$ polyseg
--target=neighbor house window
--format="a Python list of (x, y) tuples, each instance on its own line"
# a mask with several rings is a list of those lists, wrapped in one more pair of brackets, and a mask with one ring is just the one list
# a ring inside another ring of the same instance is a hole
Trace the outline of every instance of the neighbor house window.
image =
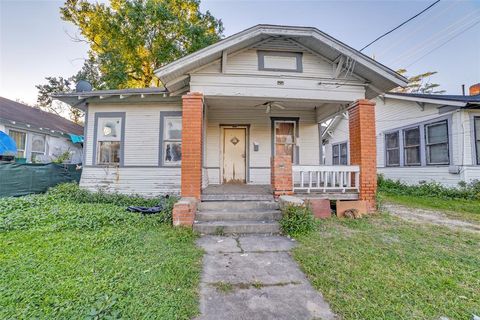
[(182, 120), (181, 116), (167, 116), (163, 117), (163, 126), (163, 165), (179, 166), (181, 165), (182, 153)]
[(289, 52), (267, 51), (258, 51), (258, 66), (259, 70), (268, 71), (277, 71), (298, 72), (302, 72), (302, 52)]
[(386, 166), (399, 166), (400, 164), (400, 151), (399, 136), (399, 132), (398, 131), (394, 132), (385, 134), (385, 138), (386, 158)]
[(17, 152), (16, 157), (19, 158), (25, 158), (26, 156), (26, 138), (27, 136), (25, 132), (18, 131), (14, 130), (9, 130), (9, 136), (15, 141), (17, 149)]
[(121, 161), (121, 154), (122, 128), (122, 121), (123, 121), (121, 117), (99, 117), (97, 124), (97, 164), (119, 164)]
[(347, 144), (346, 142), (344, 143), (336, 144), (332, 145), (332, 164), (335, 165), (347, 165), (348, 163), (348, 151)]
[(420, 131), (419, 126), (414, 128), (406, 129), (403, 131), (404, 137), (404, 157), (406, 166), (412, 166), (421, 165)]
[(426, 156), (426, 163), (430, 165), (449, 164), (449, 146), (448, 131), (447, 120), (425, 125), (425, 134)]
[(44, 156), (46, 153), (46, 148), (45, 135), (33, 134), (32, 133), (31, 152), (31, 161), (35, 163), (35, 159), (39, 156)]
[(474, 134), (476, 150), (476, 161), (477, 165), (480, 165), (480, 117), (475, 117), (474, 120)]

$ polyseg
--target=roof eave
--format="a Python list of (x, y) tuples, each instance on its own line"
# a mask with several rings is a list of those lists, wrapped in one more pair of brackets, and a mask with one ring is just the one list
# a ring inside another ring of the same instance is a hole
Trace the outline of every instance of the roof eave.
[(436, 99), (432, 99), (417, 97), (399, 95), (386, 93), (383, 97), (394, 99), (409, 101), (420, 102), (434, 104), (443, 105), (447, 105), (459, 107), (464, 107), (468, 105), (468, 103), (466, 102), (458, 101), (446, 100)]

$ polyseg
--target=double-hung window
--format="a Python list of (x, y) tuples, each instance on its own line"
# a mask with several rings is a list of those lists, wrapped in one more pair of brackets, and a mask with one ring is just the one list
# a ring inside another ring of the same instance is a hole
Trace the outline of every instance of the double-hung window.
[(15, 141), (17, 149), (17, 152), (16, 157), (19, 158), (25, 158), (26, 156), (26, 140), (27, 136), (25, 132), (18, 131), (14, 130), (9, 130), (9, 136)]
[(437, 122), (425, 125), (425, 134), (426, 156), (426, 163), (429, 165), (440, 165), (449, 164), (449, 149), (448, 130), (447, 121), (446, 120)]
[(386, 166), (399, 166), (400, 164), (400, 150), (399, 131), (394, 132), (385, 134), (386, 159)]
[(420, 132), (420, 127), (415, 127), (413, 128), (406, 129), (403, 131), (404, 137), (404, 162), (406, 166), (417, 166), (421, 165), (421, 150), (420, 143), (421, 145)]
[(335, 165), (347, 165), (348, 163), (348, 152), (347, 143), (345, 142), (346, 143), (341, 143), (332, 145), (332, 164)]
[(480, 165), (480, 116), (478, 117), (474, 117), (474, 133), (476, 156), (476, 164), (479, 165)]
[(31, 136), (32, 140), (31, 145), (31, 161), (34, 162), (37, 156), (44, 156), (46, 153), (46, 139), (45, 135), (36, 134), (32, 134)]
[(122, 117), (99, 117), (97, 124), (97, 155), (96, 164), (121, 164), (121, 155), (122, 127)]
[(182, 116), (166, 116), (162, 118), (164, 122), (163, 125), (163, 157), (162, 161), (164, 166), (180, 166), (182, 157)]

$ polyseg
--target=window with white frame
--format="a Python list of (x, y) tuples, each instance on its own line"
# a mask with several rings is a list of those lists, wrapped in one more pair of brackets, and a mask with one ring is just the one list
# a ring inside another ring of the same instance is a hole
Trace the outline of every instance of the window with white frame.
[(97, 150), (97, 164), (119, 164), (121, 161), (121, 157), (122, 125), (122, 117), (99, 117), (97, 125), (97, 140), (96, 144)]
[(332, 164), (335, 165), (347, 165), (348, 163), (348, 149), (346, 141), (345, 143), (341, 143), (332, 145)]
[(35, 159), (39, 156), (44, 156), (46, 153), (46, 139), (45, 135), (37, 134), (32, 134), (31, 145), (31, 161), (35, 163)]
[(426, 156), (426, 163), (430, 165), (449, 164), (449, 148), (448, 129), (447, 120), (442, 121), (425, 125), (425, 134)]
[(421, 150), (420, 143), (421, 145), (420, 132), (420, 127), (415, 127), (413, 128), (406, 129), (403, 131), (404, 141), (404, 164), (407, 166), (421, 166)]
[(26, 132), (19, 131), (13, 130), (9, 130), (9, 136), (15, 141), (17, 149), (17, 152), (16, 157), (19, 158), (25, 158), (26, 156), (26, 140), (27, 136)]
[(182, 116), (165, 116), (163, 119), (164, 123), (163, 124), (163, 157), (162, 161), (163, 165), (170, 166), (180, 166), (182, 157)]
[(479, 165), (480, 165), (480, 117), (474, 117), (474, 132), (476, 155), (476, 164)]
[(385, 134), (385, 139), (386, 159), (386, 166), (399, 166), (400, 164), (400, 150), (399, 131), (395, 131), (397, 132), (393, 132)]

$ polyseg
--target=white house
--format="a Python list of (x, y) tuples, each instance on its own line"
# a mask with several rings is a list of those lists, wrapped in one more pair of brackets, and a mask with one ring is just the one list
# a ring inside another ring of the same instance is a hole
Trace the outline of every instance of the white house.
[[(373, 143), (375, 135), (359, 128), (374, 123), (374, 106), (368, 100), (407, 82), (405, 78), (354, 49), (315, 28), (268, 25), (257, 25), (155, 70), (165, 88), (112, 90), (56, 94), (56, 98), (87, 111), (85, 153), (85, 161), (80, 185), (86, 189), (126, 193), (136, 193), (150, 196), (165, 193), (179, 193), (183, 196), (203, 200), (215, 189), (225, 193), (242, 185), (242, 193), (263, 186), (276, 194), (298, 192), (335, 193), (335, 197), (353, 198), (367, 201), (373, 206), (376, 181)], [(352, 120), (360, 130), (350, 134), (363, 139), (350, 152), (356, 156), (351, 166), (323, 167), (321, 161), (320, 124), (334, 114), (346, 111), (354, 115)], [(361, 144), (370, 144), (370, 153)], [(234, 184), (235, 188), (218, 188)]]
[[(460, 181), (470, 182), (474, 180), (480, 180), (480, 83), (470, 87), (470, 95), (443, 95), (387, 93), (376, 98), (376, 130), (377, 164), (378, 173), (383, 174), (387, 178), (398, 180), (411, 184), (417, 184), (424, 181), (433, 181), (441, 183), (447, 186), (457, 186)], [(348, 115), (338, 115), (331, 120), (323, 131), (322, 136), (324, 144), (324, 161), (326, 165), (337, 164), (349, 164), (349, 146), (348, 148), (349, 132)]]
[(50, 162), (66, 152), (71, 153), (67, 161), (71, 163), (81, 163), (83, 156), (83, 145), (76, 140), (71, 138), (83, 135), (83, 127), (60, 116), (1, 97), (0, 98), (0, 130), (6, 133), (16, 142), (17, 150), (16, 158), (23, 158), (27, 162)]

